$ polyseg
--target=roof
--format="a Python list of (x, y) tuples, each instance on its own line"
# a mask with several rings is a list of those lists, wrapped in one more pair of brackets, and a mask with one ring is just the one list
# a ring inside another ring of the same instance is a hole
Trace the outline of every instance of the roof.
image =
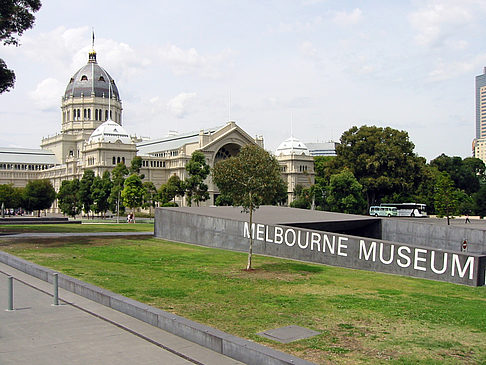
[(111, 120), (107, 120), (98, 127), (91, 135), (87, 143), (93, 143), (101, 142), (110, 143), (114, 143), (118, 141), (125, 144), (131, 144), (132, 141), (125, 129), (119, 124)]
[(283, 155), (293, 155), (291, 154), (300, 155), (310, 155), (309, 151), (305, 144), (303, 143), (299, 140), (293, 137), (290, 137), (279, 145), (276, 151), (276, 156)]
[(53, 152), (47, 150), (37, 149), (18, 148), (8, 147), (0, 147), (0, 162), (5, 163), (15, 163), (38, 164), (46, 164), (53, 165), (57, 164), (57, 160)]
[(99, 97), (104, 97), (108, 98), (108, 95), (120, 101), (119, 93), (114, 81), (107, 71), (97, 64), (96, 58), (96, 54), (93, 50), (89, 55), (89, 59), (88, 63), (77, 71), (70, 80), (65, 91), (64, 97), (68, 98), (72, 96), (77, 97), (85, 96), (87, 97), (93, 95)]
[[(166, 151), (174, 150), (179, 148), (187, 144), (194, 143), (198, 142), (201, 131), (193, 131), (186, 133), (152, 140), (144, 141), (137, 143), (137, 148), (139, 155), (148, 155), (159, 152)], [(205, 134), (209, 133), (213, 133), (223, 127), (219, 127), (211, 128), (203, 130), (202, 131)]]

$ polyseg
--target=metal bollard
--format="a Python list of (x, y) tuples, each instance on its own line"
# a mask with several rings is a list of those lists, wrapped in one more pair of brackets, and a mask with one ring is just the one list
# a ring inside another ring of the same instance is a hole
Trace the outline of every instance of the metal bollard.
[(13, 276), (8, 276), (8, 307), (7, 311), (12, 311), (14, 310), (13, 301)]
[(55, 306), (59, 305), (58, 288), (58, 273), (54, 273), (53, 276), (54, 295), (53, 301), (53, 305)]

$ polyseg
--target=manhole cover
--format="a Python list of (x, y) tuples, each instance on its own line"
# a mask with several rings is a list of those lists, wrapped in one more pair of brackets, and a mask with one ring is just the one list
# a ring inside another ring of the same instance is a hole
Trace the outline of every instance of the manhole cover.
[(258, 333), (257, 334), (266, 338), (283, 343), (289, 343), (298, 340), (304, 339), (318, 335), (321, 332), (319, 332), (295, 325), (294, 325), (268, 330)]

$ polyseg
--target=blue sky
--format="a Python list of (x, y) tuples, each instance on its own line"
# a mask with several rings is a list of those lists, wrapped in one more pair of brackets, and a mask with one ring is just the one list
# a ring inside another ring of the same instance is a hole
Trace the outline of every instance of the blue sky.
[(91, 29), (95, 30), (98, 61), (114, 78), (120, 92), (124, 109), (123, 124), (129, 133), (156, 138), (167, 135), (169, 130), (184, 132), (221, 125), (231, 118), (251, 135), (263, 135), (266, 149), (273, 150), (291, 134), (305, 142), (338, 140), (342, 133), (354, 125), (388, 126), (408, 132), (418, 154), (430, 160), (442, 153), (466, 157), (471, 155), (471, 142), (474, 137), (475, 109), (474, 79), (486, 65), (486, 51), (483, 40), (486, 33), (486, 0), (360, 1), (305, 0), (285, 1), (92, 1), (74, 2), (44, 0), (34, 27), (21, 36), (21, 47), (0, 46), (0, 56), (17, 74), (16, 86), (11, 92), (0, 95), (1, 146), (38, 147), (42, 138), (60, 131), (60, 108), (61, 96), (71, 76), (86, 63), (91, 45)]

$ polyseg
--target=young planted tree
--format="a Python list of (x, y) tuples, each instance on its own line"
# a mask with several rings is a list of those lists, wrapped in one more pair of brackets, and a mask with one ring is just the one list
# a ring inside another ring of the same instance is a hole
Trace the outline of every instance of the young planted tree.
[(346, 169), (340, 173), (332, 175), (330, 179), (330, 183), (327, 190), (326, 201), (331, 211), (352, 214), (362, 214), (366, 209), (366, 202), (363, 196), (363, 187), (349, 170)]
[(241, 206), (245, 212), (249, 213), (250, 241), (247, 267), (247, 271), (251, 269), (252, 261), (253, 237), (253, 213), (262, 204), (270, 204), (275, 198), (282, 186), (282, 179), (279, 166), (276, 158), (259, 146), (253, 145), (248, 145), (243, 147), (238, 155), (220, 161), (215, 164), (212, 174), (214, 183), (216, 184), (221, 194), (230, 198), (234, 206)]
[(183, 181), (176, 175), (172, 175), (168, 180), (166, 184), (161, 185), (158, 192), (158, 198), (163, 206), (168, 205), (176, 205), (175, 199), (178, 195), (182, 197), (185, 193), (185, 186)]
[(0, 187), (0, 207), (3, 202), (3, 204), (5, 209), (13, 209), (20, 208), (22, 204), (22, 189), (13, 186), (13, 184), (2, 184)]
[(56, 197), (56, 192), (49, 180), (44, 179), (42, 180), (35, 180), (29, 181), (23, 191), (24, 193), (23, 199), (24, 209), (28, 211), (38, 211), (38, 216), (40, 216), (40, 211), (46, 209), (50, 208)]
[(82, 177), (80, 181), (78, 195), (83, 207), (84, 211), (89, 219), (89, 212), (92, 210), (93, 202), (92, 192), (93, 184), (95, 178), (95, 174), (93, 170), (86, 169), (84, 172)]
[(458, 208), (458, 201), (455, 187), (453, 182), (450, 176), (445, 171), (437, 177), (435, 189), (435, 209), (438, 217), (447, 217), (447, 224), (450, 225), (450, 219), (456, 212)]
[(128, 169), (124, 163), (118, 163), (116, 167), (112, 171), (112, 183), (113, 183), (111, 191), (108, 202), (109, 202), (109, 208), (112, 212), (116, 212), (117, 216), (117, 223), (119, 222), (119, 218), (120, 212), (124, 212), (124, 207), (122, 203), (121, 194), (124, 185), (125, 177), (129, 173)]
[(136, 174), (132, 174), (125, 180), (123, 189), (121, 192), (121, 197), (125, 206), (132, 209), (133, 218), (135, 219), (135, 209), (141, 206), (143, 202), (144, 191), (142, 182), (140, 177)]
[(153, 211), (153, 209), (156, 205), (158, 192), (153, 182), (149, 181), (147, 181), (142, 183), (143, 189), (143, 198), (142, 207), (144, 208), (148, 208), (151, 214)]
[(210, 168), (206, 161), (204, 154), (199, 151), (195, 151), (186, 165), (186, 170), (189, 176), (184, 183), (186, 190), (187, 202), (188, 206), (191, 206), (193, 200), (198, 207), (200, 202), (209, 199), (208, 186), (204, 182), (210, 172)]
[(104, 218), (109, 207), (109, 198), (113, 184), (110, 177), (110, 173), (107, 171), (105, 171), (102, 178), (96, 176), (93, 182), (92, 191), (93, 207), (94, 213), (102, 213)]
[(57, 195), (58, 205), (62, 213), (66, 215), (74, 217), (81, 212), (82, 206), (82, 202), (78, 198), (79, 187), (80, 183), (78, 179), (72, 180), (66, 180), (62, 181), (61, 186)]

